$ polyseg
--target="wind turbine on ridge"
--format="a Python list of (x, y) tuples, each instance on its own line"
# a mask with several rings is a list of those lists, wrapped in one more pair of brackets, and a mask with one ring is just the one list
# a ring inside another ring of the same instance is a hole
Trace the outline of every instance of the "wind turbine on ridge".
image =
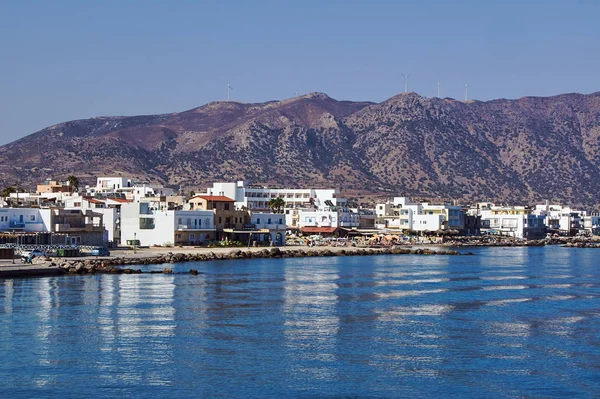
[(405, 80), (405, 93), (409, 92), (408, 91), (408, 79), (411, 74), (410, 73), (408, 74), (401, 73), (402, 77), (403, 76)]
[(465, 84), (465, 101), (468, 101), (468, 89), (469, 85), (467, 84)]
[(233, 90), (233, 89), (229, 83), (228, 81), (227, 88), (227, 101), (230, 101), (230, 91)]
[(441, 85), (439, 81), (437, 83), (437, 97), (440, 98), (440, 89)]

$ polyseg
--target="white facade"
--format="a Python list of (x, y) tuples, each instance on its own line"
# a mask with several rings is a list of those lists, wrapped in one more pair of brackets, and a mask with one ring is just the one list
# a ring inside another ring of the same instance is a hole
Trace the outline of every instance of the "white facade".
[(315, 207), (320, 210), (330, 206), (346, 207), (346, 200), (341, 198), (337, 198), (338, 191), (334, 189), (288, 189), (261, 187), (254, 187), (248, 186), (244, 181), (239, 181), (235, 183), (228, 182), (213, 183), (213, 186), (207, 189), (207, 194), (225, 196), (234, 199), (236, 208), (240, 209), (244, 207), (258, 210), (262, 209), (269, 210), (268, 201), (274, 198), (282, 198), (285, 202), (285, 208), (310, 207)]
[(547, 203), (542, 205), (536, 205), (534, 213), (538, 215), (543, 215), (546, 219), (546, 224), (549, 229), (553, 230), (557, 230), (561, 233), (569, 235), (574, 235), (585, 228), (583, 220), (586, 215), (586, 212), (573, 209), (571, 207)]
[(51, 232), (51, 214), (50, 209), (30, 208), (0, 208), (0, 231), (8, 231), (15, 230), (26, 232)]
[(268, 230), (268, 233), (262, 233), (265, 234), (269, 234), (271, 242), (278, 246), (285, 245), (286, 220), (284, 214), (277, 213), (257, 212), (252, 212), (251, 217), (251, 224), (254, 225), (254, 230), (260, 231), (261, 230)]
[(121, 189), (126, 188), (130, 188), (134, 186), (134, 183), (132, 179), (125, 178), (121, 177), (97, 177), (97, 183), (95, 188), (95, 192), (102, 193), (116, 192)]
[(168, 188), (163, 187), (159, 185), (141, 184), (136, 184), (133, 188), (131, 195), (131, 199), (135, 202), (139, 202), (142, 198), (151, 197), (161, 197), (172, 196), (175, 194), (175, 190)]
[(128, 245), (126, 241), (139, 240), (139, 244), (143, 246), (162, 245), (173, 245), (179, 242), (184, 243), (200, 243), (210, 240), (215, 235), (214, 213), (210, 210), (185, 211), (181, 210), (160, 210), (152, 209), (147, 202), (123, 204), (121, 208), (121, 245)]
[(92, 196), (99, 195), (104, 196), (112, 194), (123, 196), (127, 199), (139, 202), (140, 198), (151, 197), (170, 196), (174, 194), (175, 190), (156, 184), (151, 184), (143, 182), (136, 182), (132, 179), (119, 177), (98, 177), (97, 182), (95, 187), (86, 186), (86, 195)]
[(460, 231), (464, 228), (465, 214), (460, 206), (448, 205), (435, 205), (425, 202), (421, 203), (411, 202), (405, 197), (395, 197), (391, 203), (377, 204), (376, 209), (377, 223), (377, 227), (381, 228), (422, 231), (428, 231), (447, 230), (451, 229)]
[[(311, 210), (301, 209), (295, 210), (297, 217), (297, 221), (295, 225), (291, 221), (290, 226), (301, 228), (306, 227), (331, 227), (336, 228), (340, 227), (349, 228), (359, 228), (359, 213), (350, 212), (347, 208), (336, 208), (335, 210), (327, 208), (323, 210)], [(291, 211), (288, 219), (292, 220), (294, 215)]]
[(487, 221), (486, 226), (488, 222), (491, 231), (517, 238), (534, 238), (544, 236), (546, 231), (545, 216), (534, 214), (531, 210), (524, 207), (503, 207), (491, 206), (491, 209), (484, 209), (479, 211), (482, 221)]

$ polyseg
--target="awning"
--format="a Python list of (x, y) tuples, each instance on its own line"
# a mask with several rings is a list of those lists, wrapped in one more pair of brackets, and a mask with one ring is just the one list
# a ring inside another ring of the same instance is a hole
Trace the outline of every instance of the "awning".
[[(346, 231), (348, 235), (367, 235), (384, 234), (384, 233), (391, 234), (385, 230), (371, 229), (367, 229), (345, 228), (340, 228), (338, 229)], [(397, 231), (396, 233), (393, 234), (397, 234)]]
[(300, 231), (304, 233), (326, 233), (330, 234), (335, 232), (338, 229), (335, 227), (317, 227), (307, 226), (301, 228)]
[(270, 233), (270, 230), (268, 229), (248, 230), (241, 230), (227, 229), (223, 229), (223, 232), (228, 233), (247, 234), (251, 234), (249, 233), (256, 234)]

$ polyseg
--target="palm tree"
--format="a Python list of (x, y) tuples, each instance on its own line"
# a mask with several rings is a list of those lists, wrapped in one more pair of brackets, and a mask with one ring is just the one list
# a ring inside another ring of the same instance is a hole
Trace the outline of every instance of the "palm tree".
[(79, 185), (79, 180), (76, 176), (72, 175), (67, 176), (67, 180), (70, 186), (73, 188), (72, 191), (78, 191)]
[(285, 206), (285, 202), (283, 198), (277, 197), (278, 198), (273, 198), (268, 201), (268, 206), (276, 213), (283, 213), (283, 209)]

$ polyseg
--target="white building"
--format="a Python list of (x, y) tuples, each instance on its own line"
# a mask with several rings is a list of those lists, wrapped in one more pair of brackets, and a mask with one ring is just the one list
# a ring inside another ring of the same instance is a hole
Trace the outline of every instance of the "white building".
[[(257, 236), (259, 241), (270, 241), (276, 246), (281, 246), (285, 245), (286, 222), (285, 215), (279, 213), (257, 212), (251, 212), (251, 226), (253, 230), (262, 232)], [(253, 241), (256, 234), (253, 233)]]
[(121, 245), (126, 245), (133, 240), (138, 240), (140, 245), (144, 246), (163, 245), (193, 245), (215, 240), (215, 230), (214, 215), (212, 210), (197, 210), (191, 211), (154, 209), (146, 202), (123, 204), (121, 208)]
[(46, 232), (52, 231), (51, 224), (51, 216), (50, 209), (30, 208), (0, 208), (0, 231)]
[(86, 186), (85, 196), (122, 196), (127, 199), (139, 202), (141, 198), (150, 197), (170, 196), (174, 195), (175, 190), (156, 184), (151, 184), (147, 182), (137, 181), (137, 182), (132, 179), (120, 177), (98, 177), (97, 182), (95, 187)]
[(302, 228), (305, 227), (331, 227), (336, 228), (340, 227), (349, 228), (355, 228), (359, 227), (359, 214), (351, 212), (346, 208), (337, 208), (334, 210), (330, 209), (318, 210), (307, 210), (301, 209), (297, 210), (298, 214), (298, 223), (294, 227)]
[(557, 232), (564, 235), (591, 234), (598, 234), (600, 231), (600, 220), (599, 214), (575, 209), (568, 206), (564, 206), (557, 204), (549, 204), (547, 201), (546, 204), (536, 205), (534, 213), (546, 216), (546, 224), (550, 232)]
[(285, 202), (285, 208), (297, 208), (308, 207), (320, 209), (331, 206), (346, 207), (346, 200), (342, 198), (337, 197), (338, 191), (334, 189), (288, 189), (250, 186), (245, 182), (239, 181), (237, 182), (227, 182), (213, 183), (213, 186), (207, 189), (207, 194), (225, 196), (234, 199), (236, 208), (239, 209), (246, 208), (256, 210), (269, 210), (268, 201), (274, 198), (282, 198)]
[(456, 230), (460, 231), (464, 229), (465, 218), (465, 214), (460, 206), (450, 205), (446, 204), (440, 205), (436, 205), (425, 202), (421, 203), (413, 202), (409, 201), (407, 197), (395, 197), (391, 203), (377, 204), (375, 211), (377, 219), (376, 224), (378, 228), (421, 231)]
[(489, 226), (488, 231), (494, 233), (511, 236), (517, 238), (523, 238), (530, 239), (543, 237), (546, 233), (545, 216), (536, 214), (530, 209), (523, 206), (503, 207), (490, 205), (483, 208), (478, 206), (477, 211), (481, 217), (482, 225), (485, 220), (485, 226)]
[(43, 243), (44, 245), (60, 244), (93, 245), (104, 245), (106, 241), (106, 234), (102, 222), (103, 216), (91, 210), (52, 208), (0, 208), (0, 231), (13, 233), (26, 236), (30, 233), (50, 233)]

